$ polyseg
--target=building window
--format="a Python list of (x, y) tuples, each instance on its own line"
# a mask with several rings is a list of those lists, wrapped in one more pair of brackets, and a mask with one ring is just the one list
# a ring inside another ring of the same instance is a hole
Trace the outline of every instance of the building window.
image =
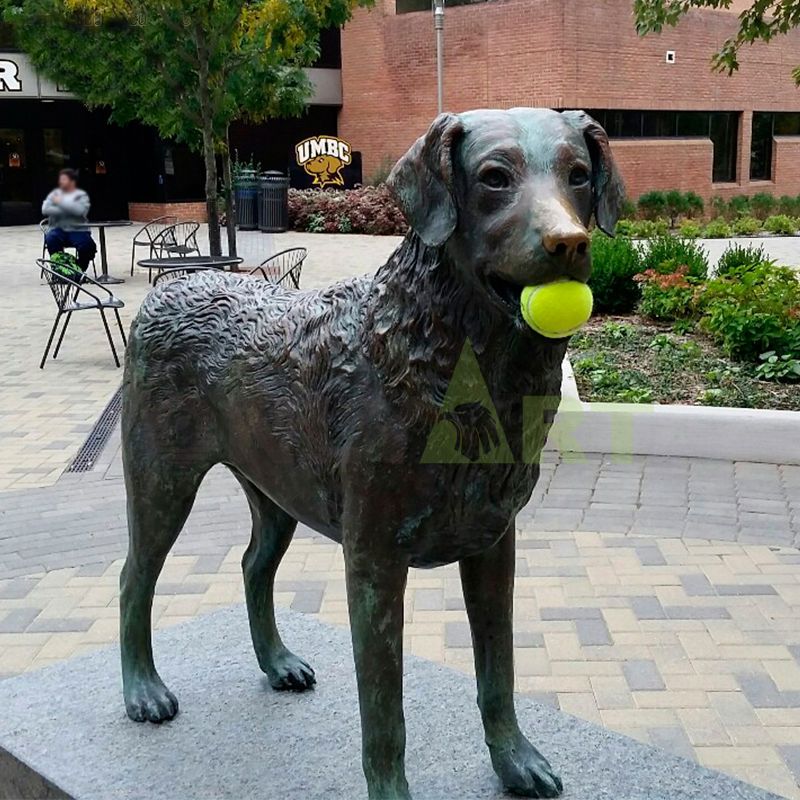
[(739, 112), (671, 111), (644, 111), (589, 109), (588, 113), (598, 121), (612, 138), (636, 138), (697, 137), (710, 138), (714, 146), (712, 181), (716, 183), (735, 182), (736, 172)]
[(800, 114), (793, 112), (754, 112), (752, 124), (751, 154), (750, 163), (750, 180), (772, 180), (773, 140), (774, 136), (800, 136)]
[[(431, 0), (396, 0), (396, 13), (399, 14), (422, 11), (432, 11), (432, 4)], [(446, 0), (447, 7), (477, 4), (488, 2), (488, 0)]]

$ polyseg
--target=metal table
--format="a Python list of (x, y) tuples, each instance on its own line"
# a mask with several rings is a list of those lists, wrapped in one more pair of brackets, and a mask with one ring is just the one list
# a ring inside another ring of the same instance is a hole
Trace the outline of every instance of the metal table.
[(156, 272), (156, 277), (154, 283), (163, 272), (173, 269), (191, 272), (213, 269), (222, 270), (242, 263), (244, 258), (228, 256), (190, 256), (186, 257), (160, 258), (143, 259), (137, 262), (138, 266)]
[(115, 220), (111, 221), (90, 221), (83, 227), (88, 231), (92, 228), (97, 228), (99, 233), (100, 252), (101, 262), (101, 274), (96, 280), (102, 284), (117, 284), (124, 283), (123, 279), (117, 278), (110, 275), (108, 271), (106, 240), (105, 232), (106, 228), (125, 227), (131, 226), (133, 223), (128, 220)]

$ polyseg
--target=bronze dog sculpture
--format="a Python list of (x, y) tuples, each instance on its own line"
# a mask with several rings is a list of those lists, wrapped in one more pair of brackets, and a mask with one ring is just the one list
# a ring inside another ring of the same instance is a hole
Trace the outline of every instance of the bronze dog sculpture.
[[(512, 609), (515, 562), (515, 515), (528, 502), (539, 474), (538, 460), (560, 391), (561, 365), (568, 341), (541, 338), (522, 322), (519, 304), (521, 287), (566, 277), (586, 281), (591, 270), (587, 227), (593, 212), (599, 227), (613, 234), (623, 191), (603, 129), (584, 113), (522, 108), (441, 115), (398, 163), (388, 180), (412, 230), (376, 275), (343, 281), (321, 291), (291, 291), (250, 277), (208, 272), (163, 285), (148, 295), (134, 323), (127, 352), (122, 427), (130, 541), (121, 581), (121, 644), (125, 707), (132, 720), (159, 722), (175, 717), (179, 705), (154, 668), (151, 644), (151, 607), (157, 576), (190, 511), (203, 475), (218, 462), (227, 465), (242, 485), (253, 513), (252, 539), (242, 561), (250, 628), (258, 663), (276, 689), (304, 690), (316, 683), (313, 669), (284, 645), (275, 625), (272, 594), (275, 573), (299, 520), (343, 545), (362, 727), (363, 766), (371, 799), (410, 798), (404, 767), (405, 731), (402, 702), (403, 595), (409, 567), (430, 567), (458, 561), (473, 640), (480, 712), (494, 769), (508, 790), (531, 797), (557, 797), (562, 781), (519, 729), (514, 708)], [(479, 455), (497, 443), (497, 431), (477, 403), (467, 403), (442, 418), (442, 402), (465, 344), (471, 347), (513, 457), (485, 464)], [(464, 459), (422, 459), (433, 427), (451, 424)], [(471, 425), (484, 426), (476, 439)]]

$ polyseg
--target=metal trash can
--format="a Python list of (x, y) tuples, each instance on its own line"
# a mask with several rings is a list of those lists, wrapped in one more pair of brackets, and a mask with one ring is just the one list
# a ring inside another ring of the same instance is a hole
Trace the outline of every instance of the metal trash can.
[(259, 182), (255, 172), (251, 170), (243, 170), (234, 183), (234, 191), (237, 228), (241, 230), (256, 230), (258, 227), (257, 202)]
[(279, 171), (268, 171), (260, 178), (260, 186), (258, 208), (258, 226), (261, 232), (270, 233), (285, 232), (288, 228), (288, 200), (289, 178)]

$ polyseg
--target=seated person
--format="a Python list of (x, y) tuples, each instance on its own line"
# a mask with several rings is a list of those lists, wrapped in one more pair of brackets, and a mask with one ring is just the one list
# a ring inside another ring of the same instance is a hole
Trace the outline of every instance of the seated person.
[(57, 188), (50, 192), (42, 206), (42, 215), (48, 218), (48, 230), (45, 237), (45, 244), (50, 255), (63, 251), (65, 247), (74, 247), (77, 252), (77, 260), (84, 273), (96, 254), (97, 248), (87, 227), (90, 204), (89, 197), (86, 192), (78, 188), (78, 171), (67, 168), (60, 171)]

